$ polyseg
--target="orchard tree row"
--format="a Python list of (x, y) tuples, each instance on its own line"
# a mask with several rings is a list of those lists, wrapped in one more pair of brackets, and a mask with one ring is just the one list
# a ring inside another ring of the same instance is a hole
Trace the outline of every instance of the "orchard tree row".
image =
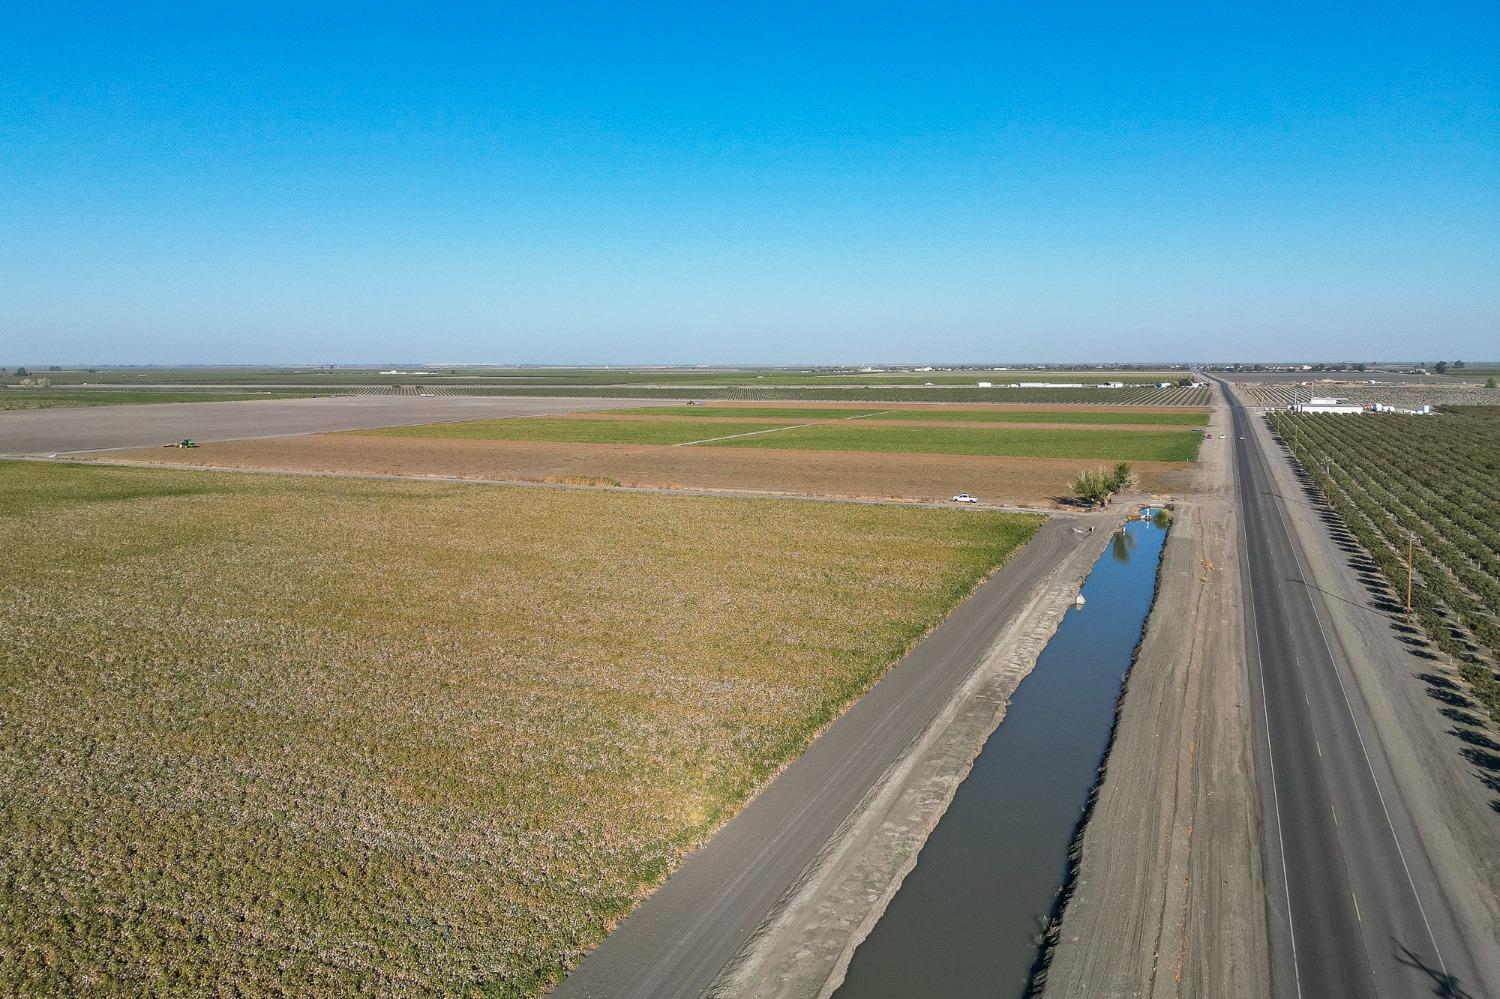
[(1435, 416), (1294, 414), (1280, 412), (1269, 414), (1271, 423), (1402, 601), (1408, 584), (1408, 552), (1413, 554), (1412, 615), (1431, 641), (1452, 660), (1484, 706), (1500, 720), (1500, 687), (1495, 670), (1500, 660), (1500, 422), (1500, 407), (1453, 407)]

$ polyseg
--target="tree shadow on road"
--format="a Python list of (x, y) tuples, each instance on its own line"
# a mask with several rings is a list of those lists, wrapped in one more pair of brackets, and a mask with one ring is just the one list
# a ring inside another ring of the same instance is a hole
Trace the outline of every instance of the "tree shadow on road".
[(1442, 708), (1440, 713), (1450, 720), (1462, 725), (1478, 727), (1483, 727), (1484, 722), (1479, 716), (1455, 707)]
[[(1500, 755), (1472, 745), (1462, 748), (1461, 753), (1465, 759), (1478, 768), (1474, 775), (1489, 789), (1500, 794)], [(1493, 810), (1500, 812), (1500, 798), (1490, 802)]]
[(1477, 707), (1462, 691), (1458, 684), (1446, 677), (1439, 674), (1425, 672), (1412, 675), (1428, 685), (1428, 696), (1456, 708), (1467, 710), (1472, 710)]
[[(1484, 733), (1457, 727), (1449, 730), (1451, 734), (1472, 746), (1482, 750), (1500, 751), (1500, 744)], [(1500, 760), (1497, 756), (1495, 760)]]
[(1419, 955), (1398, 941), (1394, 941), (1400, 951), (1396, 959), (1402, 965), (1419, 970), (1432, 981), (1432, 995), (1449, 999), (1474, 999), (1473, 995), (1462, 987), (1458, 977), (1427, 965)]
[(1483, 776), (1487, 784), (1496, 790), (1500, 790), (1500, 755), (1474, 746), (1466, 746), (1461, 751), (1461, 755), (1472, 764), (1486, 772)]

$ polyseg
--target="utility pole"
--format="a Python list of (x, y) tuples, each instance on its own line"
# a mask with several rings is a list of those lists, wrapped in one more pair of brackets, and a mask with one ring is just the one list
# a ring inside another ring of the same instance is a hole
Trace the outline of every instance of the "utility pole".
[(1406, 600), (1406, 610), (1409, 616), (1412, 611), (1412, 603), (1414, 568), (1413, 569), (1414, 549), (1414, 535), (1409, 534), (1408, 545), (1408, 580)]

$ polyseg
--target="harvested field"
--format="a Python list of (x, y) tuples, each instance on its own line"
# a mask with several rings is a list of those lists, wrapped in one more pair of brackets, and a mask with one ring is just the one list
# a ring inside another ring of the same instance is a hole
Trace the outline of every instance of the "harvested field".
[[(301, 437), (214, 443), (189, 451), (154, 448), (120, 453), (116, 457), (164, 464), (262, 468), (339, 473), (454, 477), (506, 481), (569, 482), (758, 491), (852, 498), (942, 500), (964, 490), (998, 504), (1049, 505), (1067, 494), (1074, 474), (1096, 463), (1071, 459), (821, 452), (693, 447), (680, 448), (380, 437), (360, 434), (326, 434)], [(1191, 464), (1139, 462), (1134, 467), (1146, 492), (1171, 493), (1188, 489)]]
[(1172, 429), (1133, 430), (1074, 427), (1049, 429), (1018, 427), (896, 426), (880, 425), (856, 415), (810, 423), (777, 425), (758, 422), (664, 419), (603, 419), (595, 417), (483, 421), (403, 427), (357, 432), (365, 435), (409, 438), (499, 440), (723, 447), (750, 447), (799, 450), (1075, 458), (1136, 461), (1194, 461), (1202, 437), (1192, 432)]
[(10, 542), (0, 576), (0, 779), (8, 791), (0, 815), (0, 979), (8, 991), (43, 993), (413, 993), (537, 995), (832, 716), (1035, 530), (1038, 519), (983, 512), (241, 475), (20, 463), (6, 466), (0, 520)]

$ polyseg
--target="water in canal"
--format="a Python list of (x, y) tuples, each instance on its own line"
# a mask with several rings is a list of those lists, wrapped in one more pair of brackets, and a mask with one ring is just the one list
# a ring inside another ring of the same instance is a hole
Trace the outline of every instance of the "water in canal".
[(920, 996), (1011, 998), (1024, 995), (1038, 951), (1038, 937), (1066, 876), (1068, 850), (1108, 744), (1117, 700), (1153, 599), (1157, 568), (1166, 534), (1164, 519), (1133, 520), (1111, 540), (1084, 585), (1085, 605), (1070, 609), (1031, 673), (1019, 686), (1001, 723), (989, 739), (884, 915), (855, 953), (837, 999), (908, 999)]

